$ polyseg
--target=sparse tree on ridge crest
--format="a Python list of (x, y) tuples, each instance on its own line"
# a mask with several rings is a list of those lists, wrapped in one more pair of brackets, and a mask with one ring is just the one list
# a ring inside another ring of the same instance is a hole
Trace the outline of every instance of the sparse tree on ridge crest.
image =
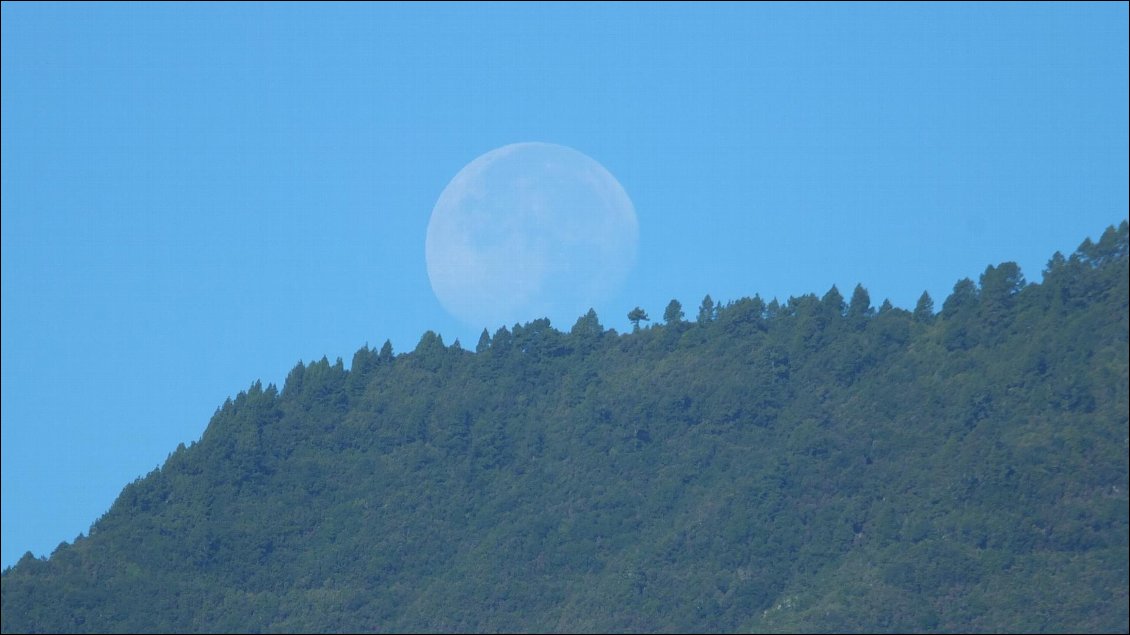
[(664, 321), (669, 325), (677, 324), (683, 321), (684, 315), (681, 304), (677, 299), (672, 299), (668, 305), (664, 313)]
[(650, 319), (645, 311), (638, 306), (628, 313), (628, 318), (633, 324), (633, 331), (639, 331), (639, 321), (650, 321)]
[(925, 323), (929, 323), (933, 321), (934, 315), (934, 303), (928, 292), (925, 290), (918, 300), (913, 313), (913, 318), (916, 322)]
[(715, 314), (715, 306), (714, 302), (708, 293), (704, 298), (700, 307), (698, 315), (698, 322), (701, 324), (705, 324), (713, 321)]

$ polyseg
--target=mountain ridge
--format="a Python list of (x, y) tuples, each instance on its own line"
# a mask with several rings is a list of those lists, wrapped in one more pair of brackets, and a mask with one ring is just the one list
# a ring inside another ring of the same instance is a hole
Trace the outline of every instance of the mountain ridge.
[(198, 443), (178, 447), (159, 469), (127, 486), (87, 536), (59, 546), (48, 561), (26, 556), (2, 574), (3, 632), (66, 631), (823, 631), (1103, 631), (1127, 629), (1127, 222), (1065, 256), (1054, 254), (1039, 284), (1028, 284), (1014, 262), (988, 267), (978, 281), (961, 279), (938, 312), (926, 293), (914, 311), (872, 305), (862, 285), (846, 300), (837, 289), (767, 303), (757, 296), (715, 306), (707, 296), (692, 323), (669, 305), (665, 322), (624, 335), (605, 330), (591, 311), (564, 334), (543, 319), (482, 335), (474, 353), (427, 331), (410, 354), (361, 348), (347, 371), (340, 360), (295, 365), (281, 389), (256, 383), (219, 407)]

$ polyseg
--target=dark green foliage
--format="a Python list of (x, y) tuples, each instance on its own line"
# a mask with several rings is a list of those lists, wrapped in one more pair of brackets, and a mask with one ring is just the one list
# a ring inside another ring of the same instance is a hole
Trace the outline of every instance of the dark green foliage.
[(595, 310), (590, 308), (585, 315), (580, 317), (571, 329), (570, 334), (575, 337), (583, 339), (596, 338), (600, 337), (604, 332), (603, 326), (600, 323)]
[(871, 316), (874, 312), (871, 307), (869, 294), (861, 284), (857, 284), (854, 290), (848, 309), (848, 316), (856, 325), (862, 325), (864, 319)]
[(488, 350), (491, 344), (491, 338), (486, 328), (484, 328), (476, 346), (476, 353), (482, 353)]
[(701, 324), (705, 324), (711, 322), (715, 316), (715, 304), (710, 295), (708, 293), (704, 298), (700, 306), (697, 321)]
[(393, 359), (393, 349), (390, 341), (386, 340), (379, 352), (379, 358), (380, 362), (385, 363), (391, 362)]
[(358, 350), (349, 369), (325, 359), (293, 368), (280, 392), (257, 382), (218, 409), (199, 443), (178, 447), (161, 468), (129, 485), (89, 533), (42, 560), (28, 554), (1, 576), (3, 632), (722, 631), (795, 632), (1125, 632), (1128, 627), (1128, 294), (1127, 227), (1125, 223), (1067, 257), (1053, 257), (1040, 284), (1027, 284), (1012, 262), (988, 268), (979, 281), (961, 280), (937, 316), (926, 293), (913, 313), (884, 304), (876, 313), (861, 286), (847, 305), (837, 290), (767, 303), (755, 296), (716, 306), (707, 296), (696, 324), (673, 320), (624, 336), (603, 329), (592, 310), (565, 335), (541, 320), (482, 336), (474, 355), (427, 331), (411, 354)]
[(956, 283), (950, 296), (944, 301), (941, 316), (943, 320), (943, 340), (945, 347), (951, 351), (969, 349), (977, 345), (980, 340), (979, 336), (980, 326), (975, 319), (980, 306), (980, 291), (971, 279), (963, 278)]
[(834, 284), (821, 300), (823, 307), (823, 313), (826, 319), (841, 317), (845, 314), (846, 308), (843, 296)]
[(669, 325), (674, 325), (682, 322), (684, 318), (684, 314), (681, 303), (676, 299), (672, 299), (665, 309), (664, 316), (664, 321)]
[(639, 307), (636, 307), (628, 313), (628, 320), (632, 322), (634, 331), (639, 331), (639, 321), (650, 321), (648, 314), (644, 310)]
[(916, 322), (927, 324), (932, 323), (934, 319), (934, 304), (933, 300), (927, 291), (924, 291), (917, 302), (913, 313), (913, 317)]

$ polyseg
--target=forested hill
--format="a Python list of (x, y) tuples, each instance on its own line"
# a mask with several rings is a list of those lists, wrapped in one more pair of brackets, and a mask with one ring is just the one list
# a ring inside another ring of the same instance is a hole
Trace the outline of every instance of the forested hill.
[(604, 329), (591, 311), (564, 334), (542, 320), (484, 335), (472, 352), (427, 332), (411, 354), (361, 349), (348, 369), (325, 360), (293, 368), (281, 391), (257, 383), (220, 407), (199, 442), (176, 450), (162, 467), (128, 486), (86, 537), (61, 546), (46, 560), (28, 555), (2, 575), (2, 631), (313, 631), (1120, 631), (1128, 630), (1128, 246), (1126, 221), (1068, 257), (1053, 256), (1039, 284), (1028, 284), (1013, 262), (988, 267), (977, 280), (961, 279), (939, 308), (925, 295), (913, 311), (873, 305), (863, 287), (766, 303), (757, 297), (686, 310), (672, 302), (658, 322), (627, 335)]

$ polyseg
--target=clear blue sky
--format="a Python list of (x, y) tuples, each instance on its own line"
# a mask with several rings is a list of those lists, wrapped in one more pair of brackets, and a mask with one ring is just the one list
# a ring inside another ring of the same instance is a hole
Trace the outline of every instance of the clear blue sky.
[(618, 178), (634, 202), (640, 223), (639, 259), (620, 296), (597, 310), (605, 326), (627, 331), (626, 312), (638, 304), (657, 317), (673, 297), (692, 315), (706, 292), (721, 302), (759, 293), (768, 300), (865, 284), (873, 300), (910, 308), (924, 289), (940, 304), (956, 281), (1002, 261), (1015, 260), (1033, 282), (1054, 250), (1068, 251), (1128, 216), (1128, 4), (653, 4), (649, 5), (73, 4), (2, 4), (2, 564), (11, 565), (28, 549), (40, 556), (88, 529), (127, 483), (160, 465), (179, 442), (198, 440), (216, 407), (257, 379), (279, 384), (298, 360), (349, 358), (357, 348), (391, 339), (397, 353), (411, 350), (427, 328), (472, 346), (479, 335), (446, 314), (431, 291), (423, 256), (429, 212), (449, 178), (478, 155), (511, 142), (540, 141), (570, 146), (596, 159)]

